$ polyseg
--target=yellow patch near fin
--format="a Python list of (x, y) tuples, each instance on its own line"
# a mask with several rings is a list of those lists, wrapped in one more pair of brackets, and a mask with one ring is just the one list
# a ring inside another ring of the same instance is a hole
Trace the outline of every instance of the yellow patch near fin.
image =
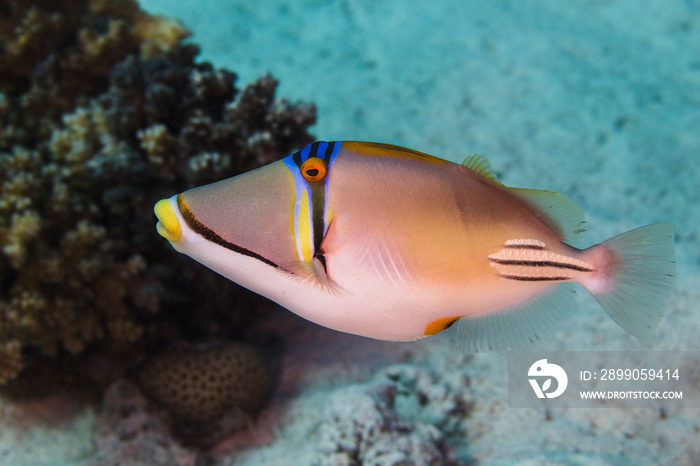
[(494, 183), (502, 185), (491, 165), (484, 155), (478, 154), (474, 154), (465, 158), (462, 164), (464, 167), (472, 171)]
[(297, 222), (298, 226), (299, 238), (297, 238), (299, 261), (310, 261), (313, 257), (314, 252), (313, 247), (313, 231), (312, 233), (313, 223), (309, 203), (309, 193), (305, 190), (301, 190), (301, 196), (300, 205)]
[(428, 336), (436, 334), (448, 328), (456, 321), (461, 317), (445, 317), (432, 322), (427, 326), (424, 335)]
[(164, 199), (157, 202), (154, 208), (154, 212), (159, 221), (156, 226), (158, 233), (170, 242), (178, 241), (182, 233), (181, 226), (172, 206), (170, 199)]

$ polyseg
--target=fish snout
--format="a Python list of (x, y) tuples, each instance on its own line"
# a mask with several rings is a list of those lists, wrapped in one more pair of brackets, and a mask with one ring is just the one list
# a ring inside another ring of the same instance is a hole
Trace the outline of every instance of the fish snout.
[(159, 220), (156, 226), (158, 233), (170, 242), (176, 242), (181, 238), (182, 230), (178, 217), (172, 205), (171, 199), (164, 199), (157, 202), (154, 207), (154, 212), (158, 219)]

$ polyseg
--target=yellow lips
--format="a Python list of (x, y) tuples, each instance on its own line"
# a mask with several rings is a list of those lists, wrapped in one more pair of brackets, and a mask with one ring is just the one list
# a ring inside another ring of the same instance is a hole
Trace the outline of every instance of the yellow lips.
[(158, 233), (169, 241), (174, 242), (180, 239), (182, 232), (180, 224), (169, 199), (163, 199), (154, 205), (154, 211), (159, 221), (156, 226)]

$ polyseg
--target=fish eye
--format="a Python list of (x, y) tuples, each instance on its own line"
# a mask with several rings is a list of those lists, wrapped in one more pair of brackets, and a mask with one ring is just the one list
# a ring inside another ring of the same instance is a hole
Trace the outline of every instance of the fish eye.
[(322, 159), (318, 157), (311, 157), (302, 164), (300, 169), (303, 177), (309, 182), (317, 182), (322, 180), (326, 177), (327, 173), (327, 166), (326, 162)]

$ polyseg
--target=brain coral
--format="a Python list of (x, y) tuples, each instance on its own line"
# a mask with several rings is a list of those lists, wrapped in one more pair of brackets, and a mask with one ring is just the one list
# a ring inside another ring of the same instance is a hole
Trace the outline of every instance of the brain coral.
[(276, 80), (266, 75), (239, 92), (233, 73), (196, 62), (197, 46), (181, 42), (189, 34), (180, 24), (144, 13), (133, 0), (8, 0), (0, 4), (0, 383), (11, 379), (36, 357), (79, 354), (89, 347), (107, 354), (145, 344), (156, 346), (174, 338), (207, 338), (241, 331), (252, 312), (241, 312), (252, 298), (224, 280), (181, 260), (155, 232), (152, 204), (164, 196), (245, 171), (280, 157), (313, 140), (306, 130), (315, 120), (315, 107), (275, 99)]
[[(191, 438), (194, 431), (199, 439), (211, 440), (212, 430), (223, 429), (228, 432), (239, 429), (264, 406), (270, 391), (271, 383), (267, 362), (252, 346), (237, 342), (210, 347), (188, 348), (163, 352), (150, 359), (140, 369), (138, 379), (144, 392), (166, 409), (179, 426), (176, 430), (181, 436), (184, 432)], [(217, 435), (226, 433), (216, 431)]]

